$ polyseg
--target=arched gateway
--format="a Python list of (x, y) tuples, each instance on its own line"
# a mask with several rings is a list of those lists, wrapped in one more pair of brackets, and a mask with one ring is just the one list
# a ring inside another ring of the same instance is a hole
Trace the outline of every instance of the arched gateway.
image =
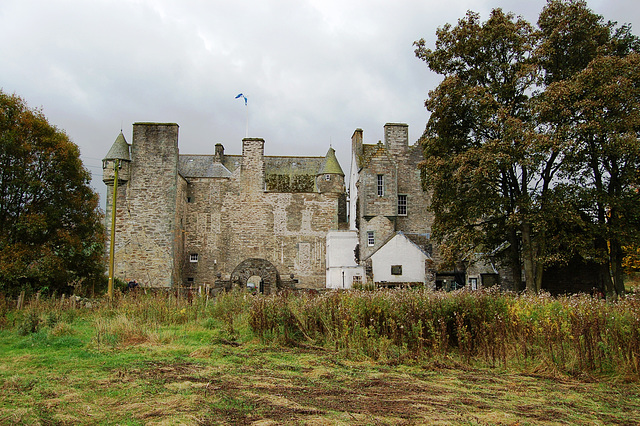
[(274, 293), (282, 286), (279, 274), (275, 266), (270, 262), (263, 259), (254, 258), (250, 259), (246, 259), (237, 266), (232, 273), (230, 279), (232, 285), (236, 286), (246, 287), (249, 279), (255, 275), (261, 278), (259, 290), (266, 294)]

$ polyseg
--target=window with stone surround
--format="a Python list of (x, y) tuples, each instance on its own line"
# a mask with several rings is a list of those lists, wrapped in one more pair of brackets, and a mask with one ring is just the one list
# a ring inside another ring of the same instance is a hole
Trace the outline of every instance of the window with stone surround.
[(352, 284), (361, 284), (362, 282), (362, 276), (358, 275), (354, 275), (352, 279)]
[(399, 193), (398, 198), (397, 214), (401, 216), (406, 216), (407, 214), (407, 196), (406, 194), (400, 195)]
[(374, 246), (375, 244), (375, 238), (374, 231), (367, 231), (367, 236), (368, 246)]
[(196, 253), (191, 253), (190, 256), (190, 262), (193, 263), (197, 263), (198, 261), (198, 254)]
[(377, 194), (379, 197), (384, 196), (384, 175), (380, 174), (378, 174), (377, 177)]
[(402, 265), (391, 265), (391, 274), (394, 275), (402, 275)]
[(325, 181), (330, 181), (331, 179), (331, 175), (329, 174), (325, 174), (324, 179), (325, 177)]

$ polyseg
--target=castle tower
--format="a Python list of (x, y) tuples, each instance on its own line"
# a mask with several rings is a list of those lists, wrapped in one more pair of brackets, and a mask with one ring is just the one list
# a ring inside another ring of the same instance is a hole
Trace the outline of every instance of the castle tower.
[[(127, 145), (123, 135), (119, 135), (104, 161), (104, 180), (108, 187), (108, 193), (112, 194), (113, 182), (113, 175), (109, 173), (110, 157), (120, 157), (129, 168), (124, 167), (118, 180), (122, 184), (118, 189), (116, 218), (115, 259), (115, 277), (122, 280), (135, 279), (143, 285), (155, 287), (168, 287), (178, 282), (182, 257), (182, 237), (178, 214), (178, 191), (182, 179), (178, 175), (178, 125), (171, 123), (134, 123), (133, 128), (133, 138), (131, 146)], [(107, 201), (107, 216), (110, 216), (110, 201)], [(127, 158), (130, 152), (131, 158), (130, 163)]]
[(121, 131), (111, 148), (103, 160), (103, 181), (112, 191), (114, 180), (115, 170), (114, 166), (115, 161), (119, 160), (118, 181), (119, 186), (127, 182), (130, 176), (130, 163), (131, 161), (128, 142), (127, 143), (123, 133)]

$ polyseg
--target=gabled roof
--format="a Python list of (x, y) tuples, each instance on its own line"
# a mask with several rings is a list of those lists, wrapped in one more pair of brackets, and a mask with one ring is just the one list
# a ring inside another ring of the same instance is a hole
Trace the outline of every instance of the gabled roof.
[(427, 241), (428, 240), (425, 236), (418, 234), (410, 234), (410, 237), (401, 231), (397, 231), (397, 232), (389, 237), (374, 251), (363, 259), (362, 260), (366, 260), (370, 258), (380, 250), (394, 238), (397, 236), (400, 236), (406, 239), (429, 259), (431, 259), (431, 255), (417, 242)]
[(359, 164), (359, 168), (364, 168), (370, 163), (373, 158), (378, 157), (386, 157), (389, 161), (394, 162), (388, 151), (387, 147), (380, 141), (375, 145), (363, 144), (363, 151), (362, 158), (358, 159)]

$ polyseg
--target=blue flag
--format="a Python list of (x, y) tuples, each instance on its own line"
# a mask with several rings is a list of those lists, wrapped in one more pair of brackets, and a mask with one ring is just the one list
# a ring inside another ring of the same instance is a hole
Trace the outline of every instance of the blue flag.
[(241, 97), (244, 99), (245, 105), (247, 105), (247, 97), (245, 96), (241, 93), (239, 94), (235, 97), (237, 99)]

